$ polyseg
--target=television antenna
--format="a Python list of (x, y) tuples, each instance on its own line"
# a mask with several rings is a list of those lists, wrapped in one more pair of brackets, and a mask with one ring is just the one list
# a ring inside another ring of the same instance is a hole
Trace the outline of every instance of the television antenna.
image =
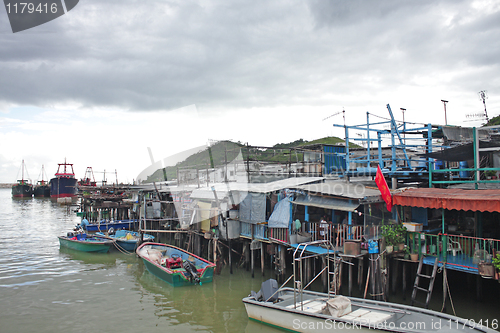
[(490, 122), (489, 121), (489, 119), (487, 113), (486, 105), (485, 101), (488, 97), (487, 95), (487, 91), (485, 90), (483, 90), (479, 92), (478, 91), (479, 99), (483, 101), (484, 109), (484, 114), (486, 119), (486, 123)]
[(335, 116), (341, 113), (343, 113), (343, 117), (344, 127), (346, 126), (345, 119), (345, 109), (342, 109), (344, 110), (335, 113), (323, 119), (323, 121)]

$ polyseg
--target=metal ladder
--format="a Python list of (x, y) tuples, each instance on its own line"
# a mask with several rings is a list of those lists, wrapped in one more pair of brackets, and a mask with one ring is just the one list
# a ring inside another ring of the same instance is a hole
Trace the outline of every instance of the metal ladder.
[[(422, 255), (420, 259), (414, 284), (411, 300), (411, 305), (414, 305), (414, 302), (425, 306), (426, 310), (428, 308), (431, 297), (432, 292), (435, 279), (437, 273), (438, 263), (438, 259), (436, 256), (433, 268), (432, 275), (426, 275), (421, 273), (423, 265), (423, 260), (424, 256)], [(420, 302), (416, 300), (416, 296), (418, 290), (425, 292), (427, 294), (425, 303)], [(429, 280), (428, 289), (419, 286), (420, 278), (424, 279)]]

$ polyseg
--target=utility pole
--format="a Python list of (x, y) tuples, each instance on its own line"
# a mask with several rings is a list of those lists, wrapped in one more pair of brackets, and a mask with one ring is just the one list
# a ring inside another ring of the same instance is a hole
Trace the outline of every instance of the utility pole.
[(444, 105), (445, 121), (445, 125), (447, 125), (447, 118), (446, 107), (446, 103), (448, 103), (448, 101), (446, 100), (441, 100), (441, 103), (442, 101)]

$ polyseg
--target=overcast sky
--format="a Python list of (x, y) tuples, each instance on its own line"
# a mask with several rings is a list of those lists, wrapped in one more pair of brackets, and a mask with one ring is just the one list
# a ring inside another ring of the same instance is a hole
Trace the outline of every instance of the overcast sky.
[(65, 158), (74, 165), (77, 178), (82, 178), (86, 167), (92, 167), (99, 182), (103, 172), (117, 172), (119, 181), (130, 182), (151, 163), (147, 148), (151, 148), (155, 160), (216, 140), (226, 139), (267, 146), (299, 139), (311, 140), (330, 135), (344, 137), (342, 130), (333, 128), (332, 123), (342, 124), (342, 115), (325, 118), (345, 109), (347, 125), (366, 123), (366, 112), (386, 117), (389, 103), (397, 119), (402, 119), (400, 108), (406, 108), (405, 119), (411, 122), (445, 124), (442, 99), (447, 100), (447, 124), (466, 126), (480, 125), (482, 121), (470, 122), (466, 115), (485, 112), (477, 92), (487, 90), (486, 105), (490, 118), (500, 114), (500, 1), (361, 0), (251, 1), (81, 0), (75, 8), (58, 19), (28, 30), (12, 33), (4, 5), (0, 9), (0, 182), (15, 182), (23, 158), (32, 180), (37, 181), (43, 163), (50, 179)]

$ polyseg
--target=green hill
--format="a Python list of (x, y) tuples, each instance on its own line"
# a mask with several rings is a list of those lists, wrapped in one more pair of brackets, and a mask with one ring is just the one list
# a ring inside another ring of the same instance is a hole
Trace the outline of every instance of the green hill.
[[(240, 143), (236, 143), (229, 141), (220, 141), (203, 151), (192, 155), (175, 166), (171, 166), (166, 168), (157, 170), (150, 176), (146, 179), (146, 183), (177, 179), (177, 169), (186, 169), (205, 170), (208, 168), (216, 168), (234, 160), (240, 152), (243, 160), (257, 161), (271, 163), (284, 163), (302, 161), (304, 156), (301, 151), (301, 147), (317, 144), (327, 144), (332, 145), (345, 142), (344, 140), (337, 137), (327, 137), (316, 140), (308, 141), (301, 139), (288, 143), (281, 143), (277, 144), (272, 147), (258, 147), (246, 146)], [(349, 147), (361, 147), (351, 142), (350, 141)]]

